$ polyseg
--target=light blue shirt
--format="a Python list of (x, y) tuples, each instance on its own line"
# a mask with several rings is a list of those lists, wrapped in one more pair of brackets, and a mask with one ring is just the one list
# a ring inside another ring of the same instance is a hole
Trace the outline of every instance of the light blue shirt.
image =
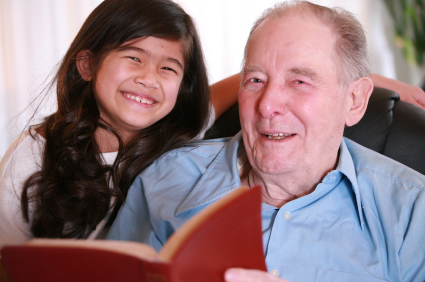
[[(401, 164), (344, 138), (340, 147), (339, 163), (336, 169), (328, 174), (312, 193), (287, 203), (281, 209), (262, 203), (263, 242), (268, 270), (278, 270), (280, 277), (293, 282), (301, 281), (360, 281), (364, 282), (387, 281), (414, 281), (423, 282), (425, 278), (425, 177)], [(192, 146), (177, 149), (160, 158), (137, 177), (130, 190), (125, 204), (121, 209), (108, 235), (108, 239), (130, 240), (147, 243), (159, 250), (173, 232), (191, 217), (206, 206), (239, 186), (240, 180), (237, 164), (237, 148), (242, 141), (240, 133), (231, 140), (220, 139), (193, 143)]]

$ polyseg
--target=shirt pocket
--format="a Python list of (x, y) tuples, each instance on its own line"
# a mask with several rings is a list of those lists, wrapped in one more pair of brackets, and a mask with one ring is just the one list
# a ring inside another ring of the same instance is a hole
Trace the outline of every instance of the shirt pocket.
[(354, 274), (336, 271), (328, 270), (319, 270), (316, 278), (316, 282), (337, 282), (335, 281), (344, 282), (378, 282), (389, 281), (380, 279), (371, 276), (365, 275)]

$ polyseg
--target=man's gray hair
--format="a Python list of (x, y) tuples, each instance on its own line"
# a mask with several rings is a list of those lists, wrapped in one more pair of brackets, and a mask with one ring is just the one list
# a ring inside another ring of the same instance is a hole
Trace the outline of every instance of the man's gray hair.
[(357, 79), (363, 77), (370, 77), (370, 72), (368, 58), (366, 38), (364, 31), (360, 23), (353, 14), (341, 8), (330, 8), (314, 4), (307, 1), (294, 0), (275, 4), (275, 6), (264, 11), (261, 17), (255, 23), (251, 30), (245, 49), (244, 60), (243, 64), (245, 64), (248, 46), (252, 35), (260, 24), (267, 19), (280, 19), (287, 15), (295, 15), (304, 16), (313, 15), (331, 29), (332, 32), (335, 36), (335, 61), (338, 69), (339, 81), (344, 88)]

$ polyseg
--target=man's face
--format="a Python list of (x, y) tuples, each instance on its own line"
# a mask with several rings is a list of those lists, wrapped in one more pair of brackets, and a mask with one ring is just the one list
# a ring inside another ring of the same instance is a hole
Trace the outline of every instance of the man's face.
[(254, 169), (263, 174), (282, 174), (296, 172), (307, 175), (315, 170), (335, 165), (339, 146), (342, 138), (346, 115), (348, 110), (347, 96), (341, 88), (337, 77), (335, 59), (334, 38), (329, 28), (313, 17), (288, 16), (283, 19), (267, 19), (259, 26), (251, 37), (247, 51), (246, 62), (243, 72), (242, 84), (239, 94), (239, 104), (243, 138), (249, 160)]

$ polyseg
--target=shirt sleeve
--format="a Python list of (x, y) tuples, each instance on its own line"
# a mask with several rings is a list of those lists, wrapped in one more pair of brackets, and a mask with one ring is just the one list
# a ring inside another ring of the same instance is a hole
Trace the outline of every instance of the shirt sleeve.
[(106, 237), (107, 240), (118, 240), (139, 242), (151, 245), (158, 251), (162, 248), (162, 244), (156, 236), (153, 229), (150, 219), (148, 206), (140, 178), (140, 176), (138, 176), (131, 186), (127, 195), (125, 203), (121, 207)]
[(32, 238), (28, 223), (24, 220), (21, 209), (20, 195), (21, 189), (15, 189), (13, 183), (9, 177), (2, 177), (0, 181), (0, 248), (7, 244), (20, 244), (24, 243)]
[(399, 251), (401, 275), (402, 275), (402, 281), (409, 282), (421, 282), (425, 281), (425, 224), (424, 220), (425, 210), (425, 192), (421, 191), (412, 206), (411, 213), (407, 215), (406, 226), (407, 227), (403, 242)]
[(4, 156), (0, 163), (0, 248), (7, 244), (21, 244), (33, 238), (29, 225), (23, 217), (21, 206), (21, 197), (23, 185), (30, 175), (36, 171), (38, 165), (37, 160), (39, 156), (38, 146), (32, 137), (25, 134), (16, 140), (10, 147)]

